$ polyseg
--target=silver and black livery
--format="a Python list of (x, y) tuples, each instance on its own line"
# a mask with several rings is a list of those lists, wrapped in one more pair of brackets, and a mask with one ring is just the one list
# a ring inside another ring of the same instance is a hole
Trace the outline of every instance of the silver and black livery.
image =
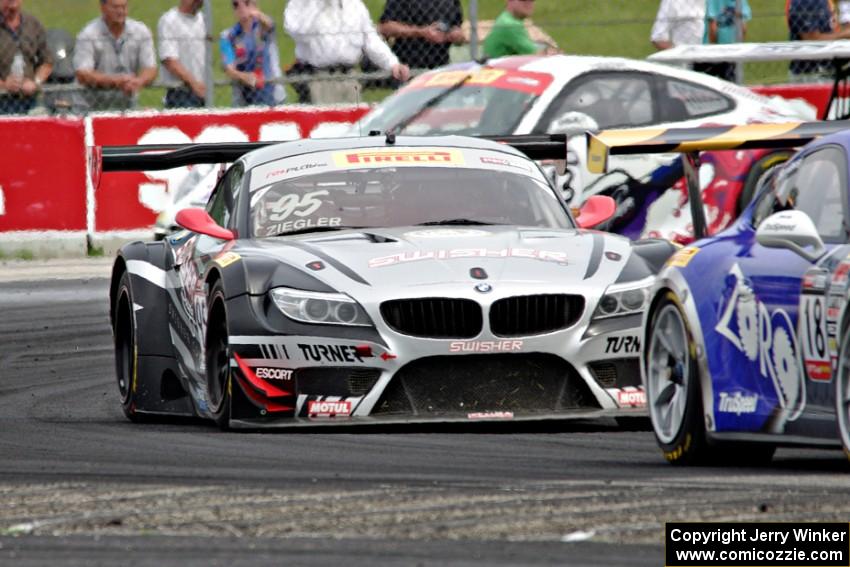
[(103, 171), (162, 169), (198, 163), (229, 163), (204, 209), (184, 209), (177, 217), (183, 229), (159, 242), (128, 244), (121, 249), (113, 267), (110, 296), (118, 381), (124, 412), (132, 421), (153, 415), (195, 415), (213, 419), (225, 428), (383, 422), (452, 421), (643, 415), (646, 407), (638, 369), (641, 317), (656, 273), (675, 248), (664, 240), (636, 241), (591, 229), (612, 216), (615, 204), (607, 196), (589, 199), (575, 219), (533, 159), (559, 159), (567, 154), (564, 136), (520, 136), (495, 141), (461, 137), (413, 138), (388, 136), (338, 140), (306, 140), (284, 143), (102, 148), (94, 154)]

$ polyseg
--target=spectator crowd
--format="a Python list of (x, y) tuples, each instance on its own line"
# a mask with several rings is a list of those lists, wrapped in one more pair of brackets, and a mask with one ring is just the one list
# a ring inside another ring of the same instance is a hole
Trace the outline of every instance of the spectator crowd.
[[(411, 69), (430, 69), (448, 64), (450, 47), (468, 41), (463, 28), (464, 17), (460, 0), (387, 0), (376, 26), (362, 0), (288, 0), (283, 15), (283, 29), (295, 42), (295, 59), (285, 73), (304, 79), (292, 83), (300, 103), (352, 102), (359, 99), (362, 82), (346, 77), (357, 67), (386, 72), (391, 78), (380, 85), (396, 88), (410, 78)], [(159, 18), (155, 41), (153, 32), (142, 22), (130, 17), (130, 0), (99, 0), (100, 16), (86, 24), (73, 41), (65, 41), (73, 45), (73, 85), (63, 90), (60, 106), (82, 113), (91, 110), (123, 110), (135, 107), (140, 91), (157, 81), (165, 87), (164, 108), (196, 108), (205, 106), (208, 94), (206, 51), (211, 38), (202, 11), (204, 0), (180, 0)], [(278, 31), (274, 18), (262, 10), (258, 0), (231, 0), (234, 22), (219, 34), (218, 45), (223, 73), (231, 81), (233, 106), (282, 104), (286, 99), (276, 38)], [(49, 81), (54, 60), (43, 24), (22, 9), (23, 0), (0, 0), (0, 113), (13, 114), (31, 112), (44, 83)], [(531, 41), (523, 21), (533, 12), (534, 0), (506, 0), (505, 10), (486, 39), (483, 52), (490, 57), (551, 51)], [(320, 79), (339, 74), (333, 81)]]
[[(396, 88), (410, 78), (412, 69), (432, 69), (450, 62), (450, 47), (468, 42), (469, 29), (465, 27), (461, 0), (386, 0), (378, 22), (373, 22), (363, 0), (288, 0), (282, 16), (283, 31), (295, 42), (295, 60), (286, 68), (299, 102), (317, 104), (359, 101), (363, 81), (352, 78), (355, 69), (384, 71), (380, 85)], [(130, 0), (98, 0), (101, 14), (82, 28), (73, 43), (71, 86), (63, 91), (68, 96), (51, 98), (53, 104), (81, 112), (92, 110), (122, 110), (135, 107), (140, 91), (156, 82), (165, 87), (164, 108), (196, 108), (204, 106), (211, 93), (206, 53), (211, 40), (202, 9), (205, 0), (180, 0), (159, 18), (155, 36), (143, 22), (129, 17)], [(234, 20), (217, 37), (222, 70), (232, 84), (231, 99), (233, 106), (282, 104), (286, 99), (274, 18), (262, 10), (258, 0), (231, 0)], [(0, 114), (29, 113), (35, 106), (45, 83), (58, 82), (53, 75), (55, 61), (44, 25), (22, 9), (23, 0), (0, 0)], [(747, 0), (660, 0), (650, 40), (657, 49), (696, 43), (732, 43), (744, 40), (752, 13)], [(527, 23), (534, 10), (536, 0), (505, 0), (504, 10), (482, 37), (482, 58), (560, 52), (554, 43), (532, 39)], [(818, 0), (785, 0), (786, 18), (790, 40), (829, 40), (850, 37), (850, 1)], [(790, 67), (791, 80), (808, 80), (821, 71), (825, 62), (793, 61)], [(694, 66), (702, 71), (734, 81), (737, 72), (733, 63)]]

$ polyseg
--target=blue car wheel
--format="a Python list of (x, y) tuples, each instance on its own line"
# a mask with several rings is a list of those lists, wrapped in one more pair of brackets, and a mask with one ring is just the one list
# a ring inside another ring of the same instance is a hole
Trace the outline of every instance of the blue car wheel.
[(692, 464), (703, 459), (706, 449), (705, 434), (696, 365), (694, 341), (681, 307), (675, 295), (670, 291), (664, 296), (654, 312), (650, 329), (646, 361), (647, 395), (653, 427), (658, 443), (668, 461), (675, 464)]

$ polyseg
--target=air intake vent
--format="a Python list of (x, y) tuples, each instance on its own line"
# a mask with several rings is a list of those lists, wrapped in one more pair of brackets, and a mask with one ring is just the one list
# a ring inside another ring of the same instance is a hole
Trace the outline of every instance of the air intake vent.
[(425, 357), (407, 364), (395, 374), (376, 405), (372, 415), (411, 414), (418, 416), (457, 415), (466, 416), (472, 412), (509, 411), (529, 415), (584, 408), (600, 408), (598, 403), (585, 382), (567, 362), (555, 355), (533, 353), (529, 354), (497, 354)]
[(475, 301), (463, 299), (441, 298), (419, 298), (415, 299), (392, 300), (382, 303), (381, 312), (384, 319), (391, 328), (400, 333), (413, 336), (432, 338), (474, 338), (480, 333), (483, 323), (481, 308)]
[(526, 336), (542, 334), (566, 328), (576, 323), (581, 316), (584, 309), (584, 300), (582, 296), (568, 295), (532, 295), (530, 296), (519, 296), (502, 299), (495, 302), (490, 309), (490, 326), (494, 335), (506, 337)]

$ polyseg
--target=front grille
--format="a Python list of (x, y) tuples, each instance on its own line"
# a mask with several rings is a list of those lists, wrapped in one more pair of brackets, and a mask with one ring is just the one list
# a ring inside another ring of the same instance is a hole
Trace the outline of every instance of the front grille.
[(365, 395), (372, 389), (382, 373), (380, 369), (340, 367), (313, 367), (298, 369), (295, 373), (296, 387), (298, 394), (318, 396), (356, 397)]
[(494, 335), (505, 337), (527, 336), (546, 333), (566, 328), (576, 323), (581, 316), (584, 309), (584, 297), (575, 295), (531, 295), (505, 298), (497, 301), (490, 308), (490, 326)]
[(600, 407), (588, 387), (570, 364), (555, 355), (533, 353), (529, 354), (497, 354), (429, 357), (417, 360), (403, 367), (392, 379), (373, 410), (373, 414), (454, 415), (465, 416), (474, 412), (508, 411), (526, 414), (555, 412), (570, 409)]
[(483, 322), (481, 308), (475, 301), (464, 299), (440, 298), (418, 298), (387, 301), (381, 304), (381, 313), (385, 321), (393, 330), (406, 335), (431, 338), (474, 338), (481, 332)]
[(640, 375), (639, 359), (635, 357), (599, 362), (595, 362), (588, 364), (589, 369), (595, 380), (603, 387), (607, 388), (631, 386), (637, 386), (641, 384)]

